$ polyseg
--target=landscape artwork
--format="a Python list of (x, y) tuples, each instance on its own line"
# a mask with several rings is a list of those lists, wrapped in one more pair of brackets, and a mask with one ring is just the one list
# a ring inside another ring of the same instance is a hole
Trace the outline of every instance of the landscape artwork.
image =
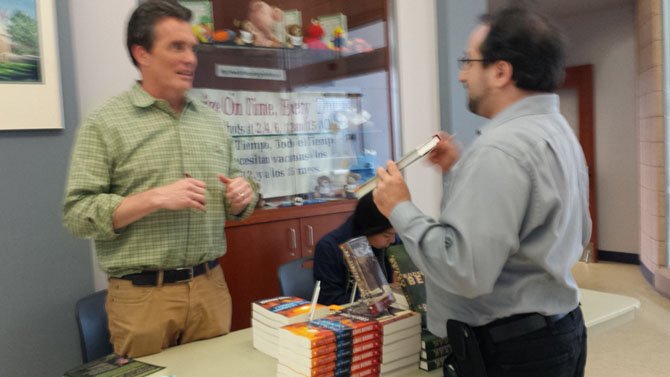
[(41, 64), (38, 27), (38, 21), (36, 15), (36, 0), (0, 0), (0, 85), (8, 83), (33, 83), (42, 81)]

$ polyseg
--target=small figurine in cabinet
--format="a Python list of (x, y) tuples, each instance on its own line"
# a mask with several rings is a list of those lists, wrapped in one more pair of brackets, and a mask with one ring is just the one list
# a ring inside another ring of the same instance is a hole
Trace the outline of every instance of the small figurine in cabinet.
[(330, 177), (324, 175), (317, 178), (317, 184), (314, 189), (314, 198), (331, 198), (339, 196), (338, 191), (331, 181)]

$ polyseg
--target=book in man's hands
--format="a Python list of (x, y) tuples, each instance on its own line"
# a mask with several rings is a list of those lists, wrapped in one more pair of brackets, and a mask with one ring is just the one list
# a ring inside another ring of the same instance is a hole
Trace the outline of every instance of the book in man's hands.
[(110, 354), (102, 357), (65, 372), (64, 377), (122, 377), (153, 377), (168, 376), (170, 373), (165, 370), (165, 367), (150, 364), (136, 360), (122, 357), (114, 354)]
[[(396, 164), (401, 171), (403, 169), (427, 154), (435, 148), (441, 139), (439, 135), (434, 135), (429, 141), (418, 147), (402, 157), (400, 160), (396, 161)], [(374, 176), (357, 187), (354, 191), (355, 195), (359, 199), (374, 189), (377, 184), (377, 177)]]
[(356, 283), (359, 290), (362, 304), (367, 306), (367, 310), (371, 315), (375, 316), (384, 312), (395, 300), (392, 290), (373, 251), (368, 242), (365, 236), (355, 238), (351, 239), (339, 245), (348, 268)]

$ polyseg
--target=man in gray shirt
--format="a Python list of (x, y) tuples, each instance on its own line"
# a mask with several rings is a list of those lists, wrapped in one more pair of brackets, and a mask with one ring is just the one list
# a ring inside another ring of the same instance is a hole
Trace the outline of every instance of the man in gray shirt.
[(396, 229), (412, 259), (426, 276), (429, 330), (439, 336), (448, 335), (455, 352), (445, 364), (445, 376), (583, 376), (586, 357), (586, 333), (579, 305), (579, 292), (571, 271), (591, 236), (591, 222), (588, 209), (588, 174), (583, 153), (573, 131), (559, 112), (559, 98), (554, 92), (564, 79), (564, 50), (560, 33), (542, 17), (523, 9), (507, 8), (494, 15), (483, 16), (480, 24), (471, 34), (465, 56), (460, 59), (460, 79), (468, 93), (468, 103), (470, 111), (491, 120), (480, 130), (480, 136), (461, 157), (451, 137), (444, 137), (429, 159), (449, 174), (445, 207), (437, 220), (425, 215), (412, 203), (409, 191), (396, 165), (392, 162), (377, 170), (380, 181), (374, 192), (375, 203)]

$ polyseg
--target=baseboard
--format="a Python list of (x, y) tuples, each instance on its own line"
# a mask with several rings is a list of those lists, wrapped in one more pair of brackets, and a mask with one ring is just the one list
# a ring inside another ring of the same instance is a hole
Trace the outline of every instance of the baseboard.
[(639, 254), (620, 252), (614, 252), (610, 251), (598, 250), (598, 261), (608, 261), (622, 263), (640, 265), (640, 261)]

